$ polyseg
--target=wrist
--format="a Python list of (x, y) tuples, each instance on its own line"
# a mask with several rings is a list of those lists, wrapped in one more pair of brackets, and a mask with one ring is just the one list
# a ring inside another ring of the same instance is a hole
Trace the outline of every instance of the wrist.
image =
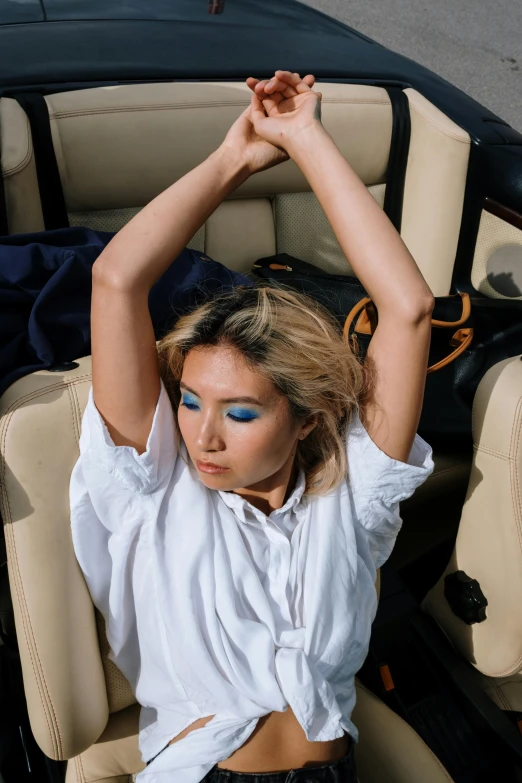
[(221, 168), (226, 178), (230, 180), (234, 189), (243, 183), (250, 175), (246, 159), (238, 152), (228, 145), (222, 144), (212, 155), (217, 163)]
[(287, 152), (295, 163), (298, 165), (301, 158), (309, 156), (312, 151), (317, 150), (318, 145), (324, 144), (327, 140), (332, 141), (331, 137), (326, 130), (320, 121), (315, 121), (286, 141), (285, 146)]

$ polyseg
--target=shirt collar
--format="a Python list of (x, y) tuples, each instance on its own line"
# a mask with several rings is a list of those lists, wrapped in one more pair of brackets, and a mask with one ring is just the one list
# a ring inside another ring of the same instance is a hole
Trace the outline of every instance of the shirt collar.
[[(233, 511), (240, 521), (245, 522), (252, 522), (252, 516), (260, 522), (266, 522), (267, 518), (266, 515), (241, 496), (231, 491), (218, 491), (218, 493), (229, 508)], [(270, 516), (280, 516), (294, 510), (301, 500), (306, 487), (306, 479), (304, 471), (300, 469), (295, 486), (292, 492), (284, 505), (279, 509), (274, 510)]]

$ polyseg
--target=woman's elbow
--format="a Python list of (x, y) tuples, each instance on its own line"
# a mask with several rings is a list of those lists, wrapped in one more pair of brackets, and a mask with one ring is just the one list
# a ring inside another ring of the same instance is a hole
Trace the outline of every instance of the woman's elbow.
[(379, 319), (383, 316), (396, 323), (401, 322), (408, 325), (416, 326), (431, 322), (433, 312), (435, 304), (435, 298), (429, 290), (418, 297), (408, 297), (402, 302), (394, 302), (385, 308), (378, 308), (379, 312)]
[(423, 322), (427, 320), (431, 321), (435, 304), (435, 298), (429, 289), (425, 295), (416, 302), (412, 311), (412, 315), (415, 323)]

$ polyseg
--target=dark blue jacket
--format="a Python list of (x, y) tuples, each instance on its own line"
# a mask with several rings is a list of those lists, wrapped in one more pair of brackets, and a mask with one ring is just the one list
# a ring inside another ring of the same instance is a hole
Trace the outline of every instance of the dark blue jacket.
[[(91, 353), (90, 342), (90, 317), (92, 264), (115, 234), (77, 227), (30, 234), (0, 237), (0, 395), (16, 380), (34, 371), (64, 364)], [(156, 338), (160, 339), (173, 325), (179, 316), (211, 295), (238, 285), (253, 285), (248, 277), (232, 271), (198, 251), (185, 249), (152, 288), (149, 297), (149, 308)]]

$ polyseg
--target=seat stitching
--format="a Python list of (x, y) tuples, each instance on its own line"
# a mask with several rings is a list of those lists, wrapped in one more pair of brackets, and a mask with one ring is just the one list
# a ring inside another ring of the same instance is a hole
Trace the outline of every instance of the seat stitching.
[(79, 779), (79, 783), (86, 783), (86, 777), (84, 771), (83, 764), (81, 758), (81, 754), (75, 758), (75, 762), (77, 774)]
[(75, 406), (75, 414), (78, 437), (77, 445), (79, 446), (80, 437), (81, 433), (81, 428), (82, 414), (81, 409), (76, 390), (76, 385), (70, 385), (70, 389), (73, 399)]
[[(49, 693), (44, 670), (40, 658), (34, 634), (32, 628), (31, 619), (25, 596), (24, 587), (20, 572), (12, 516), (9, 499), (5, 486), (5, 471), (7, 462), (5, 458), (7, 433), (14, 413), (13, 410), (7, 418), (2, 437), (2, 473), (0, 485), (4, 489), (3, 494), (6, 504), (8, 520), (4, 525), (6, 533), (11, 542), (14, 554), (13, 572), (15, 575), (16, 587), (20, 603), (22, 618), (32, 666), (40, 696), (52, 744), (56, 751), (59, 758), (63, 758), (63, 747), (60, 729), (53, 703)], [(46, 708), (52, 715), (54, 722), (50, 724), (48, 718)], [(42, 689), (47, 699), (47, 703), (42, 694)], [(36, 666), (33, 654), (36, 660)]]
[[(521, 511), (520, 480), (518, 474), (517, 466), (513, 457), (509, 457), (509, 461), (511, 464), (510, 472), (512, 487), (514, 491), (511, 492), (512, 497), (513, 511), (517, 535), (520, 549), (522, 550), (522, 541), (520, 520), (521, 518)], [(511, 445), (512, 449), (516, 438), (516, 445), (515, 454), (520, 446), (520, 442), (522, 433), (522, 419), (519, 414), (522, 403), (522, 399), (520, 399), (516, 408), (511, 431)], [(507, 671), (495, 673), (488, 673), (488, 677), (504, 677), (509, 676), (519, 671), (522, 663), (522, 655), (520, 655), (516, 661)]]
[[(23, 585), (19, 572), (18, 560), (14, 530), (12, 523), (12, 515), (8, 495), (5, 489), (5, 474), (6, 460), (2, 458), (2, 474), (0, 486), (3, 490), (2, 494), (5, 500), (4, 519), (4, 531), (6, 539), (6, 545), (9, 541), (13, 550), (14, 558), (10, 559), (8, 554), (8, 559), (12, 566), (12, 571), (14, 578), (14, 585), (19, 602), (23, 627), (27, 643), (27, 647), (35, 680), (39, 693), (43, 709), (44, 717), (48, 728), (51, 744), (56, 750), (56, 744), (47, 713), (47, 706), (42, 693), (41, 684), (36, 669), (35, 665), (33, 648), (31, 642), (35, 643), (31, 636), (31, 629), (29, 613), (26, 609)], [(5, 453), (5, 440), (8, 427), (6, 427), (3, 436), (2, 453)]]
[(433, 472), (432, 477), (442, 476), (447, 473), (462, 469), (464, 467), (469, 467), (469, 461), (463, 461), (450, 466), (451, 467), (437, 469), (436, 466)]
[(3, 176), (4, 180), (6, 180), (21, 172), (23, 170), (30, 164), (33, 158), (33, 149), (31, 148), (28, 159), (24, 159), (19, 165), (7, 171), (3, 170)]
[[(55, 710), (49, 692), (31, 624), (31, 620), (25, 597), (24, 588), (20, 573), (12, 517), (8, 495), (5, 489), (5, 473), (7, 462), (5, 456), (8, 429), (15, 412), (23, 402), (45, 395), (48, 391), (71, 385), (88, 381), (92, 375), (86, 375), (67, 382), (58, 382), (35, 393), (30, 393), (15, 401), (2, 417), (5, 421), (3, 428), (0, 456), (1, 460), (1, 475), (0, 486), (7, 510), (6, 531), (6, 536), (11, 542), (14, 554), (13, 571), (15, 578), (15, 586), (19, 599), (24, 630), (28, 646), (28, 650), (48, 729), (51, 743), (59, 757), (63, 758), (63, 748), (61, 734)], [(48, 709), (52, 715), (55, 722), (49, 723)], [(74, 430), (75, 426), (74, 414), (71, 410)], [(71, 396), (68, 392), (69, 402)]]
[(390, 708), (371, 691), (357, 679), (357, 685), (382, 703), (386, 710), (395, 714), (400, 721), (415, 735), (429, 752), (439, 766), (441, 770), (445, 775), (447, 779), (451, 783), (453, 783), (452, 779), (440, 760), (417, 732), (413, 729), (414, 728)]
[(453, 139), (470, 147), (471, 141), (469, 138), (467, 139), (463, 139), (454, 132), (448, 130), (441, 125), (427, 114), (425, 113), (410, 101), (410, 108), (427, 121), (444, 135)]
[[(25, 605), (25, 597), (23, 592), (22, 581), (19, 574), (18, 563), (14, 533), (12, 529), (12, 524), (6, 525), (5, 536), (11, 545), (14, 555), (14, 559), (12, 571), (15, 581), (15, 588), (19, 601), (23, 627), (27, 643), (27, 647), (35, 681), (39, 693), (45, 719), (47, 726), (52, 747), (56, 750), (56, 741), (49, 721), (48, 708), (42, 691), (40, 679), (35, 665), (34, 654), (31, 639), (29, 614)], [(11, 522), (11, 517), (9, 514), (9, 519)]]
[(500, 686), (493, 677), (485, 676), (486, 679), (489, 684), (490, 688), (494, 691), (499, 701), (503, 702), (504, 707), (510, 708), (509, 702), (503, 693)]
[(72, 421), (73, 430), (75, 441), (78, 446), (79, 440), (79, 434), (77, 428), (77, 424), (75, 407), (74, 394), (72, 389), (72, 385), (67, 385), (67, 394)]
[(71, 384), (75, 385), (79, 383), (85, 383), (92, 379), (92, 374), (85, 374), (87, 375), (77, 377), (68, 381), (58, 381), (43, 388), (30, 392), (23, 396), (16, 399), (6, 410), (3, 417), (16, 410), (24, 403), (45, 395), (49, 392), (57, 390)]
[(484, 445), (480, 444), (481, 445), (474, 445), (473, 447), (474, 451), (487, 453), (498, 458), (509, 462), (513, 459), (510, 455), (500, 451)]
[(522, 506), (521, 502), (520, 483), (519, 473), (515, 461), (514, 457), (518, 452), (520, 445), (522, 430), (522, 420), (520, 416), (520, 409), (522, 404), (522, 400), (519, 400), (513, 422), (511, 442), (512, 444), (511, 453), (513, 457), (510, 472), (513, 478), (514, 485), (512, 495), (512, 499), (515, 522), (520, 548), (522, 551), (521, 525), (520, 525)]
[[(213, 108), (228, 107), (247, 107), (248, 103), (244, 100), (240, 101), (232, 101), (180, 104), (166, 104), (116, 107), (112, 107), (84, 110), (71, 110), (60, 112), (53, 112), (51, 116), (54, 119), (65, 119), (85, 116), (124, 113), (129, 112), (166, 111), (184, 109)], [(390, 101), (383, 99), (333, 99), (323, 98), (322, 103), (345, 104), (355, 105), (359, 104), (364, 105), (381, 105), (390, 106)]]
[(83, 781), (87, 782), (87, 775), (85, 774), (85, 770), (84, 768), (82, 754), (79, 754), (78, 759), (79, 764), (83, 780)]
[(22, 170), (27, 166), (31, 159), (33, 155), (33, 150), (32, 139), (30, 131), (29, 121), (26, 115), (26, 122), (28, 145), (27, 150), (21, 162), (11, 169), (2, 169), (3, 173), (3, 178), (6, 179), (12, 176)]
[(504, 704), (505, 708), (509, 710), (511, 709), (511, 705), (507, 697), (504, 693), (501, 686), (496, 683), (495, 682), (494, 687), (494, 688), (500, 700)]

